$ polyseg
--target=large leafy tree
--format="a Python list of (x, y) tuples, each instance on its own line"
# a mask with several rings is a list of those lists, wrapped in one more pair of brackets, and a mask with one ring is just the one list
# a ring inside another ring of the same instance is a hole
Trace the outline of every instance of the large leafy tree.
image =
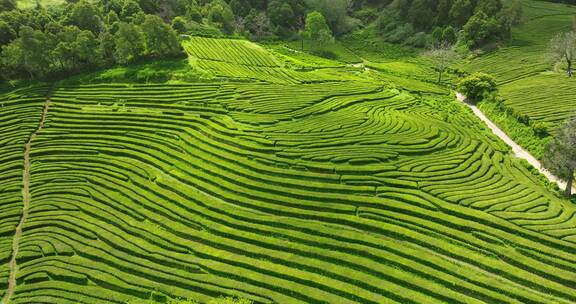
[(463, 28), (463, 34), (465, 39), (471, 46), (476, 47), (481, 46), (489, 42), (497, 41), (503, 36), (504, 32), (500, 24), (497, 19), (493, 17), (489, 17), (482, 11), (477, 11), (468, 21)]
[(158, 57), (175, 55), (180, 52), (180, 45), (175, 31), (159, 17), (154, 15), (146, 15), (144, 22), (141, 27), (146, 41), (147, 54)]
[(234, 15), (229, 5), (223, 0), (215, 0), (207, 5), (205, 9), (206, 9), (207, 13), (208, 21), (213, 24), (227, 32), (230, 33), (233, 31), (234, 25)]
[(62, 70), (80, 71), (87, 66), (95, 66), (101, 61), (101, 53), (98, 44), (98, 40), (92, 32), (87, 30), (81, 30), (75, 26), (68, 26), (63, 31), (58, 34), (58, 43), (51, 54), (52, 59), (57, 62)]
[(346, 33), (350, 29), (348, 22), (351, 19), (348, 15), (348, 9), (351, 3), (350, 0), (306, 0), (309, 6), (316, 11), (320, 12), (325, 19), (330, 28), (335, 35), (340, 35)]
[(455, 26), (459, 28), (464, 25), (473, 14), (473, 6), (470, 0), (455, 0), (449, 12), (449, 16)]
[(567, 181), (567, 185), (565, 191), (565, 196), (570, 197), (572, 193), (572, 188), (576, 166), (576, 115), (567, 121), (558, 131), (554, 139), (550, 142), (546, 148), (544, 156), (544, 166), (559, 177)]
[(557, 34), (550, 42), (549, 49), (548, 53), (551, 60), (555, 63), (565, 62), (567, 66), (566, 70), (569, 77), (572, 77), (572, 70), (573, 62), (576, 57), (576, 33), (573, 31)]
[(11, 41), (16, 38), (16, 33), (8, 23), (4, 21), (0, 20), (0, 47), (7, 44)]
[(70, 18), (73, 24), (79, 28), (83, 30), (88, 30), (94, 33), (98, 33), (102, 30), (103, 26), (101, 15), (99, 9), (95, 5), (90, 2), (86, 0), (82, 0), (75, 4), (72, 9)]
[(433, 3), (429, 0), (414, 0), (412, 3), (408, 12), (408, 20), (413, 24), (416, 29), (423, 30), (428, 30), (433, 23), (434, 19), (434, 13), (432, 7)]
[(42, 31), (32, 29), (31, 27), (25, 26), (22, 27), (19, 36), (21, 37), (15, 42), (20, 43), (22, 51), (23, 68), (33, 77), (43, 77), (48, 73), (50, 69), (49, 50), (52, 43)]
[(244, 21), (246, 29), (251, 34), (251, 38), (255, 40), (259, 40), (269, 35), (270, 35), (271, 27), (270, 21), (264, 12), (259, 12), (255, 9), (252, 9), (249, 14), (245, 17)]
[(140, 27), (134, 24), (121, 22), (119, 25), (118, 30), (114, 36), (115, 49), (114, 56), (117, 63), (124, 64), (134, 61), (143, 55), (145, 51), (145, 38)]
[(324, 17), (320, 12), (315, 11), (308, 14), (306, 20), (304, 35), (308, 40), (312, 51), (317, 51), (321, 49), (324, 44), (333, 40), (332, 33)]

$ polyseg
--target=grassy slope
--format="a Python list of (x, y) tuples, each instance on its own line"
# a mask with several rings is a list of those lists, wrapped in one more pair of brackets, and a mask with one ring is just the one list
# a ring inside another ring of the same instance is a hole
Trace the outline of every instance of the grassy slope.
[[(56, 86), (45, 128), (33, 142), (32, 203), (20, 254), (19, 284), (13, 303), (118, 303), (137, 298), (163, 301), (167, 296), (206, 301), (218, 295), (238, 295), (261, 302), (296, 303), (328, 302), (333, 303), (476, 303), (519, 302), (564, 303), (575, 302), (576, 228), (573, 208), (547, 191), (465, 107), (429, 82), (403, 76), (427, 67), (398, 60), (376, 64), (383, 72), (367, 70), (301, 53), (294, 56), (280, 46), (268, 46), (282, 56), (239, 44), (199, 39), (188, 46), (194, 71), (210, 76), (202, 83), (108, 83), (129, 74), (131, 80), (146, 80), (131, 69), (122, 68), (96, 73), (92, 84), (85, 77)], [(37, 104), (37, 88), (1, 94), (5, 112), (15, 119), (0, 121), (0, 140), (10, 142), (14, 123), (21, 134), (35, 121), (18, 119)], [(14, 138), (14, 149), (0, 154), (14, 160), (14, 171), (18, 171), (18, 138)], [(18, 186), (19, 175), (1, 172), (0, 179)], [(230, 49), (206, 47), (212, 43), (222, 43)], [(1, 242), (0, 251), (5, 256), (8, 243)], [(188, 71), (179, 63), (175, 63), (177, 71)], [(13, 199), (19, 192), (5, 192)], [(246, 56), (228, 57), (235, 52)]]

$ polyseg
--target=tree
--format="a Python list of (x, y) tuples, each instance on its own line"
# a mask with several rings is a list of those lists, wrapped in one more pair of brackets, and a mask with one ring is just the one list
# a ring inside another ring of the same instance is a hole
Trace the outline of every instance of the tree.
[(145, 20), (141, 27), (142, 28), (146, 43), (147, 53), (153, 56), (159, 57), (166, 56), (171, 56), (180, 52), (180, 45), (178, 42), (177, 35), (175, 31), (159, 17), (155, 15), (146, 15)]
[(25, 70), (24, 65), (24, 51), (22, 48), (21, 40), (17, 39), (6, 45), (2, 47), (0, 54), (0, 66), (2, 69), (2, 77), (6, 79), (13, 77), (17, 77), (22, 76), (21, 73)]
[(443, 72), (460, 57), (458, 55), (452, 48), (451, 45), (446, 44), (442, 44), (435, 47), (425, 53), (425, 56), (431, 60), (434, 64), (436, 69), (438, 72), (438, 83), (441, 83), (442, 79)]
[(179, 16), (176, 16), (172, 21), (171, 27), (179, 34), (181, 34), (186, 33), (188, 29), (188, 25), (186, 21), (183, 17)]
[(115, 48), (115, 39), (114, 34), (108, 31), (100, 33), (98, 38), (99, 42), (99, 51), (105, 64), (109, 64), (113, 63), (116, 46)]
[(123, 21), (129, 21), (136, 17), (138, 14), (143, 13), (143, 11), (137, 2), (133, 0), (125, 0), (123, 5), (121, 9), (120, 16), (121, 16)]
[(453, 4), (453, 0), (439, 0), (436, 9), (436, 21), (435, 23), (440, 26), (444, 26), (449, 24), (450, 20), (449, 14), (452, 6)]
[(16, 1), (14, 0), (0, 0), (0, 12), (14, 10), (17, 8)]
[(233, 31), (234, 25), (234, 15), (229, 5), (225, 1), (221, 0), (216, 0), (209, 3), (206, 8), (208, 13), (207, 16), (208, 21), (213, 24), (227, 32), (230, 33)]
[(307, 2), (312, 9), (319, 12), (324, 16), (326, 21), (329, 25), (331, 29), (334, 34), (339, 35), (343, 34), (350, 30), (349, 22), (348, 9), (350, 5), (350, 0), (308, 0)]
[(0, 47), (7, 44), (11, 41), (16, 38), (16, 32), (12, 29), (10, 25), (4, 21), (0, 20)]
[(432, 42), (433, 46), (437, 46), (441, 45), (444, 41), (443, 36), (443, 32), (442, 28), (438, 27), (436, 27), (432, 32), (431, 37), (432, 35)]
[(523, 11), (522, 2), (518, 0), (514, 0), (510, 6), (504, 9), (501, 13), (504, 16), (510, 21), (511, 25), (519, 25), (521, 21), (523, 13)]
[(71, 13), (71, 22), (79, 28), (83, 30), (88, 30), (96, 34), (100, 32), (102, 28), (102, 20), (98, 8), (90, 2), (82, 0), (73, 6)]
[(493, 17), (488, 17), (483, 11), (479, 11), (470, 18), (463, 28), (463, 33), (464, 39), (468, 42), (470, 46), (477, 47), (481, 46), (489, 42), (493, 42), (499, 40), (504, 34), (500, 25), (497, 20)]
[(572, 116), (558, 131), (555, 137), (547, 146), (545, 150), (543, 162), (544, 166), (557, 176), (567, 181), (565, 192), (566, 197), (570, 197), (572, 193), (572, 188), (576, 166), (576, 116)]
[(478, 1), (475, 8), (475, 13), (481, 11), (485, 13), (486, 15), (490, 16), (494, 16), (502, 10), (503, 6), (501, 0), (478, 0)]
[(289, 3), (287, 3), (282, 0), (269, 0), (268, 5), (267, 12), (271, 22), (274, 25), (282, 28), (286, 30), (294, 25), (295, 19), (294, 12), (292, 8)]
[(416, 29), (421, 30), (428, 30), (432, 24), (434, 20), (434, 13), (432, 9), (432, 1), (428, 0), (414, 0), (412, 3), (408, 12), (408, 20), (413, 24)]
[(457, 86), (457, 91), (463, 94), (470, 100), (475, 102), (479, 101), (483, 98), (492, 93), (496, 91), (496, 82), (494, 77), (488, 74), (484, 73), (475, 73), (460, 81)]
[(192, 3), (188, 5), (186, 9), (186, 13), (185, 17), (189, 20), (194, 21), (198, 23), (202, 23), (202, 21), (203, 17), (199, 9), (197, 4), (194, 2), (192, 2)]
[(245, 0), (230, 0), (229, 4), (232, 10), (236, 16), (244, 17), (248, 15), (250, 13), (251, 7), (249, 3)]
[(121, 64), (125, 64), (139, 58), (145, 52), (145, 38), (139, 26), (133, 24), (121, 22), (117, 31), (114, 36), (115, 49), (114, 56), (117, 62)]
[(49, 71), (50, 65), (49, 54), (51, 47), (51, 41), (48, 40), (46, 35), (42, 31), (36, 30), (27, 26), (23, 26), (20, 31), (19, 38), (13, 42), (19, 43), (22, 51), (22, 55), (21, 59), (23, 60), (22, 65), (32, 78), (40, 78), (46, 75)]
[(570, 32), (560, 33), (555, 36), (550, 42), (548, 54), (551, 60), (555, 63), (565, 61), (567, 65), (566, 71), (569, 77), (572, 77), (573, 72), (572, 69), (572, 65), (576, 55), (576, 33), (573, 31)]
[(309, 41), (311, 51), (316, 51), (320, 50), (322, 46), (326, 43), (331, 42), (333, 39), (332, 33), (326, 22), (326, 20), (320, 12), (315, 11), (307, 14), (304, 35)]
[(448, 26), (443, 30), (442, 37), (443, 42), (448, 43), (446, 44), (452, 45), (456, 44), (456, 43), (458, 39), (457, 34), (455, 30), (452, 26)]
[(266, 36), (270, 34), (270, 30), (271, 26), (268, 18), (264, 12), (259, 12), (255, 9), (252, 9), (249, 13), (244, 20), (244, 26), (252, 36), (251, 38), (255, 40), (260, 40)]
[(453, 4), (449, 12), (449, 16), (452, 22), (455, 26), (459, 28), (464, 25), (473, 14), (473, 8), (472, 3), (468, 0), (456, 0)]

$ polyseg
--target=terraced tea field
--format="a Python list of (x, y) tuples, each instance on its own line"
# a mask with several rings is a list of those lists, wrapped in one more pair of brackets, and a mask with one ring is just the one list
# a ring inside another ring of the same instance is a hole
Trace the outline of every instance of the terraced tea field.
[(193, 37), (184, 43), (184, 48), (189, 56), (191, 64), (200, 70), (221, 79), (232, 79), (247, 81), (258, 81), (270, 83), (287, 83), (292, 84), (331, 81), (340, 81), (343, 77), (342, 73), (334, 75), (333, 70), (342, 67), (337, 65), (324, 68), (306, 69), (299, 64), (295, 65), (293, 59), (289, 64), (278, 59), (267, 50), (256, 44), (248, 41), (235, 39), (221, 39)]
[(502, 95), (506, 98), (505, 104), (520, 114), (526, 115), (532, 120), (545, 123), (552, 133), (565, 119), (576, 112), (576, 101), (568, 96), (576, 95), (576, 86), (562, 71), (555, 73), (548, 72), (552, 68), (546, 54), (549, 41), (558, 33), (568, 31), (572, 28), (573, 17), (576, 13), (576, 8), (573, 6), (542, 1), (522, 0), (523, 8), (523, 20), (520, 26), (513, 29), (512, 42), (508, 45), (494, 52), (483, 55), (463, 65), (462, 68), (468, 71), (481, 71), (490, 73), (497, 77)]
[[(111, 84), (34, 86), (0, 94), (0, 135), (2, 232), (0, 242), (0, 291), (6, 291), (11, 273), (16, 283), (9, 303), (124, 303), (128, 300), (147, 299), (163, 302), (169, 297), (189, 298), (202, 302), (221, 295), (235, 295), (263, 303), (576, 303), (576, 223), (575, 206), (552, 195), (466, 108), (441, 91), (415, 95), (373, 75), (378, 72), (340, 67), (299, 72), (323, 75), (321, 80), (305, 81), (294, 78), (240, 77), (227, 76), (211, 82), (172, 84)], [(217, 62), (281, 72), (297, 72), (271, 53), (255, 48), (248, 59), (203, 53), (200, 46), (188, 46), (193, 65), (204, 59), (212, 69)], [(32, 197), (20, 238), (13, 237), (26, 193)], [(30, 168), (29, 191), (23, 191), (23, 168)], [(13, 271), (5, 265), (11, 260), (13, 243), (18, 248)], [(23, 148), (31, 141), (29, 152)], [(246, 52), (246, 44), (237, 51)]]

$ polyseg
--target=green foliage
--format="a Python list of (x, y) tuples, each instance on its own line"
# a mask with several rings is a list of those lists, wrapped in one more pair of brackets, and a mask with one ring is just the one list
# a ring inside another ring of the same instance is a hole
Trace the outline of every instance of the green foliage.
[(275, 33), (283, 37), (288, 37), (296, 32), (303, 23), (304, 21), (305, 5), (299, 0), (292, 0), (288, 1), (284, 0), (269, 0), (267, 8), (267, 14), (270, 18), (270, 22), (273, 28)]
[(138, 15), (143, 14), (143, 11), (139, 5), (135, 0), (125, 0), (122, 6), (121, 10), (120, 15), (123, 21), (132, 21), (138, 18)]
[(13, 10), (16, 9), (16, 0), (0, 0), (0, 12)]
[(538, 128), (532, 124), (526, 124), (519, 121), (513, 110), (505, 105), (502, 101), (497, 98), (488, 98), (478, 103), (479, 109), (492, 121), (517, 143), (525, 149), (532, 155), (538, 159), (542, 159), (544, 152), (544, 148), (550, 140), (550, 137), (539, 133), (540, 132)]
[(28, 73), (30, 78), (43, 77), (49, 72), (50, 62), (49, 49), (46, 47), (51, 44), (48, 38), (42, 31), (36, 30), (28, 26), (22, 26), (18, 38), (2, 48), (2, 65), (9, 76), (17, 76), (23, 72)]
[(244, 19), (244, 27), (247, 32), (247, 36), (253, 40), (258, 41), (270, 36), (272, 30), (272, 26), (268, 17), (264, 12), (260, 12), (254, 9), (252, 9), (248, 15)]
[(100, 12), (96, 6), (87, 0), (81, 0), (74, 5), (71, 12), (70, 21), (79, 28), (83, 30), (88, 30), (94, 33), (99, 33), (103, 26), (101, 17)]
[(348, 16), (348, 10), (349, 0), (306, 0), (310, 8), (322, 14), (326, 18), (326, 22), (328, 23), (332, 33), (338, 36), (348, 33), (356, 27), (355, 20)]
[(189, 27), (186, 19), (180, 16), (177, 17), (172, 20), (171, 28), (172, 27), (176, 33), (181, 34), (185, 33), (188, 31)]
[(67, 26), (57, 35), (59, 36), (58, 43), (51, 53), (60, 66), (60, 69), (64, 71), (72, 71), (76, 69), (81, 69), (87, 66), (97, 66), (100, 62), (102, 56), (99, 51), (97, 39), (91, 31), (87, 30), (81, 30), (74, 26)]
[(199, 8), (196, 3), (192, 3), (187, 6), (186, 15), (186, 17), (187, 19), (198, 23), (202, 23), (203, 19), (203, 17)]
[(207, 5), (204, 9), (206, 13), (207, 18), (210, 23), (220, 28), (228, 33), (232, 33), (233, 29), (234, 15), (229, 5), (223, 0), (214, 0)]
[(181, 52), (181, 47), (178, 41), (176, 33), (168, 24), (164, 23), (160, 17), (152, 15), (147, 15), (141, 27), (143, 32), (146, 44), (146, 52), (151, 56), (160, 58), (174, 56)]
[(145, 37), (140, 27), (134, 24), (121, 22), (119, 26), (118, 30), (114, 36), (115, 47), (116, 49), (114, 56), (116, 61), (121, 64), (126, 64), (135, 60), (142, 56), (146, 50)]
[(457, 90), (468, 98), (472, 101), (477, 102), (481, 100), (490, 94), (496, 91), (496, 81), (494, 77), (490, 75), (485, 73), (478, 72), (466, 77), (459, 82), (457, 86)]
[(470, 18), (463, 28), (463, 34), (464, 38), (471, 46), (478, 47), (488, 43), (497, 41), (506, 35), (506, 31), (495, 17), (490, 17), (482, 11), (478, 11), (475, 15)]
[(567, 120), (558, 130), (554, 138), (546, 147), (544, 154), (543, 163), (546, 168), (564, 180), (568, 181), (565, 191), (565, 196), (570, 197), (572, 193), (572, 186), (576, 169), (576, 115)]
[(304, 35), (308, 41), (311, 49), (314, 52), (322, 50), (324, 45), (333, 41), (332, 33), (326, 22), (326, 20), (323, 15), (319, 12), (315, 11), (308, 14), (306, 20), (305, 26)]
[(408, 19), (414, 26), (418, 30), (426, 30), (430, 28), (434, 21), (434, 13), (431, 6), (429, 0), (413, 0), (411, 4), (410, 8), (408, 12)]
[(449, 12), (449, 16), (452, 21), (453, 25), (459, 28), (466, 24), (468, 20), (473, 14), (473, 6), (470, 0), (455, 0), (455, 1), (451, 8)]
[(15, 39), (17, 36), (15, 31), (7, 22), (0, 20), (0, 48), (4, 45)]
[(442, 38), (443, 42), (449, 45), (455, 45), (458, 39), (457, 34), (455, 30), (452, 26), (448, 26), (443, 30), (442, 34)]
[(503, 6), (502, 1), (500, 0), (478, 0), (478, 1), (475, 8), (475, 13), (482, 12), (488, 16), (494, 16), (498, 14), (502, 10)]

